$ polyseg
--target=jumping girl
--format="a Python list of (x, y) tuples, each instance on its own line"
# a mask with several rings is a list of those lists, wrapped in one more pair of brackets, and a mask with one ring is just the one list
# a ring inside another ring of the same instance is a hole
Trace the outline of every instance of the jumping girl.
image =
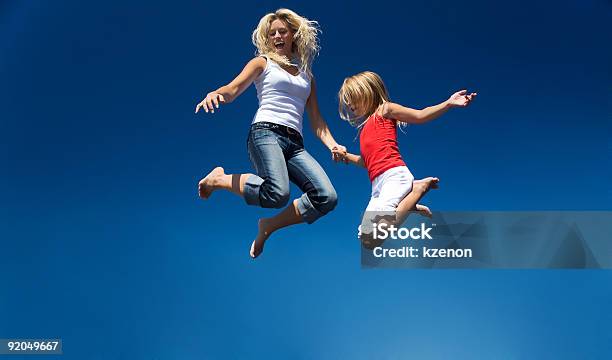
[[(390, 102), (387, 90), (380, 76), (373, 72), (366, 71), (345, 79), (338, 94), (340, 117), (359, 129), (360, 147), (361, 156), (348, 153), (342, 158), (346, 161), (366, 168), (372, 184), (371, 198), (365, 212), (394, 212), (396, 217), (389, 221), (396, 225), (401, 225), (412, 210), (431, 218), (431, 212), (429, 208), (418, 203), (427, 191), (432, 188), (437, 188), (438, 178), (430, 177), (415, 181), (412, 174), (401, 157), (397, 141), (397, 126), (403, 124), (422, 124), (437, 118), (453, 107), (467, 107), (477, 94), (462, 90), (453, 94), (450, 98), (442, 103), (419, 110), (409, 108)], [(364, 246), (370, 249), (380, 244), (366, 234), (362, 234), (361, 239)], [(339, 156), (345, 149), (338, 149)]]

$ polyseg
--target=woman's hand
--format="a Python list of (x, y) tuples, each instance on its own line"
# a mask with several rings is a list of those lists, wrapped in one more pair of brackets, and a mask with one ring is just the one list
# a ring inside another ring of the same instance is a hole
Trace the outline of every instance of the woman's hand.
[(213, 91), (207, 94), (204, 100), (198, 104), (197, 104), (195, 112), (196, 114), (202, 107), (207, 114), (209, 111), (213, 113), (215, 108), (219, 109), (219, 104), (221, 103), (225, 104), (233, 102), (262, 72), (266, 66), (266, 59), (262, 57), (258, 56), (248, 62), (242, 71), (232, 82)]
[(453, 94), (447, 101), (449, 105), (456, 107), (465, 107), (469, 105), (472, 100), (476, 97), (477, 93), (471, 93), (467, 96), (467, 90), (462, 90)]
[(347, 148), (341, 145), (337, 144), (331, 148), (332, 155), (332, 159), (336, 162), (343, 161), (344, 163), (348, 163), (347, 154)]
[(216, 92), (211, 92), (207, 94), (204, 100), (197, 104), (195, 111), (196, 114), (202, 107), (206, 113), (210, 112), (214, 113), (214, 109), (219, 107), (219, 103), (225, 103), (225, 99), (224, 96)]

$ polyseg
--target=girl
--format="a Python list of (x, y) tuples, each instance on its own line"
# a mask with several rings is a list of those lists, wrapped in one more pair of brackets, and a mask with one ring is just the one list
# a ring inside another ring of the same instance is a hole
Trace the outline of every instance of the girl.
[[(467, 94), (466, 90), (457, 91), (445, 102), (420, 110), (413, 109), (390, 102), (386, 88), (381, 78), (374, 72), (366, 71), (345, 79), (338, 94), (340, 118), (348, 121), (359, 129), (361, 156), (348, 153), (343, 157), (344, 161), (367, 168), (372, 185), (372, 194), (365, 212), (392, 212), (395, 216), (385, 221), (398, 225), (402, 224), (411, 210), (416, 210), (423, 215), (431, 217), (431, 212), (428, 207), (417, 203), (430, 188), (437, 188), (438, 178), (430, 177), (416, 181), (400, 155), (397, 140), (397, 126), (404, 124), (423, 124), (440, 116), (452, 107), (465, 107), (475, 98), (476, 93)], [(362, 232), (361, 240), (365, 247), (370, 249), (381, 244)], [(340, 156), (344, 149), (338, 149)]]
[(346, 152), (346, 148), (337, 144), (319, 111), (315, 83), (311, 68), (312, 62), (319, 49), (316, 22), (307, 19), (288, 9), (280, 9), (262, 17), (252, 35), (253, 42), (257, 49), (258, 56), (251, 60), (233, 81), (209, 93), (196, 107), (196, 114), (201, 108), (207, 113), (214, 113), (220, 104), (233, 102), (251, 83), (255, 82), (259, 103), (259, 107), (253, 119), (247, 141), (247, 149), (256, 173), (225, 174), (223, 167), (217, 167), (199, 182), (199, 196), (206, 200), (214, 190), (222, 189), (230, 191), (244, 198), (247, 204), (270, 208), (282, 208), (288, 203), (290, 194), (289, 181), (294, 182), (305, 194), (290, 202), (286, 208), (274, 217), (259, 220), (257, 235), (251, 246), (250, 254), (253, 259), (262, 253), (266, 239), (275, 231), (281, 228), (302, 222), (311, 223), (335, 208), (337, 201), (336, 192), (325, 172), (319, 164), (304, 148), (302, 135), (303, 113), (306, 107), (312, 130), (330, 150), (334, 149), (333, 157), (337, 162)]

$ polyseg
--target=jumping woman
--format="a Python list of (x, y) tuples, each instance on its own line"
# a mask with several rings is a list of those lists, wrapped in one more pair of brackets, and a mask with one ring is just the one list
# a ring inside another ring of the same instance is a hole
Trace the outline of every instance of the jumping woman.
[[(222, 167), (216, 167), (199, 182), (199, 196), (206, 200), (215, 190), (224, 189), (243, 197), (247, 204), (268, 208), (285, 208), (274, 217), (259, 219), (258, 232), (251, 246), (250, 254), (253, 259), (262, 253), (265, 242), (272, 233), (281, 228), (304, 222), (309, 224), (334, 209), (337, 203), (336, 192), (323, 168), (304, 148), (302, 134), (304, 109), (306, 108), (312, 130), (332, 153), (332, 158), (336, 161), (343, 159), (347, 149), (335, 141), (318, 108), (315, 82), (311, 67), (319, 49), (317, 22), (309, 20), (288, 9), (280, 9), (262, 17), (252, 35), (252, 40), (257, 49), (257, 56), (248, 62), (240, 74), (228, 84), (209, 93), (195, 108), (196, 114), (201, 108), (207, 113), (213, 113), (220, 105), (232, 102), (254, 82), (259, 102), (259, 107), (252, 121), (247, 141), (248, 154), (256, 173), (226, 174)], [(303, 191), (303, 195), (289, 203), (290, 192), (289, 181), (293, 182)]]

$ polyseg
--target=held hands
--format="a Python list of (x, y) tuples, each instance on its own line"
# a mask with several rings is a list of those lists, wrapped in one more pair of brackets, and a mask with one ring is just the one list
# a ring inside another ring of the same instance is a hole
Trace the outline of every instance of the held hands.
[(331, 148), (332, 155), (332, 159), (336, 162), (343, 161), (346, 165), (348, 162), (347, 155), (347, 151), (346, 147), (338, 144), (335, 145), (335, 146)]
[(467, 95), (467, 90), (462, 90), (455, 93), (447, 100), (450, 105), (454, 107), (464, 107), (468, 106), (475, 97), (476, 97), (477, 93), (471, 93)]
[(206, 113), (210, 112), (213, 113), (215, 108), (219, 109), (219, 103), (225, 103), (225, 99), (223, 95), (215, 92), (211, 92), (207, 94), (204, 100), (197, 104), (195, 111), (196, 114), (200, 110), (198, 109), (203, 108)]

